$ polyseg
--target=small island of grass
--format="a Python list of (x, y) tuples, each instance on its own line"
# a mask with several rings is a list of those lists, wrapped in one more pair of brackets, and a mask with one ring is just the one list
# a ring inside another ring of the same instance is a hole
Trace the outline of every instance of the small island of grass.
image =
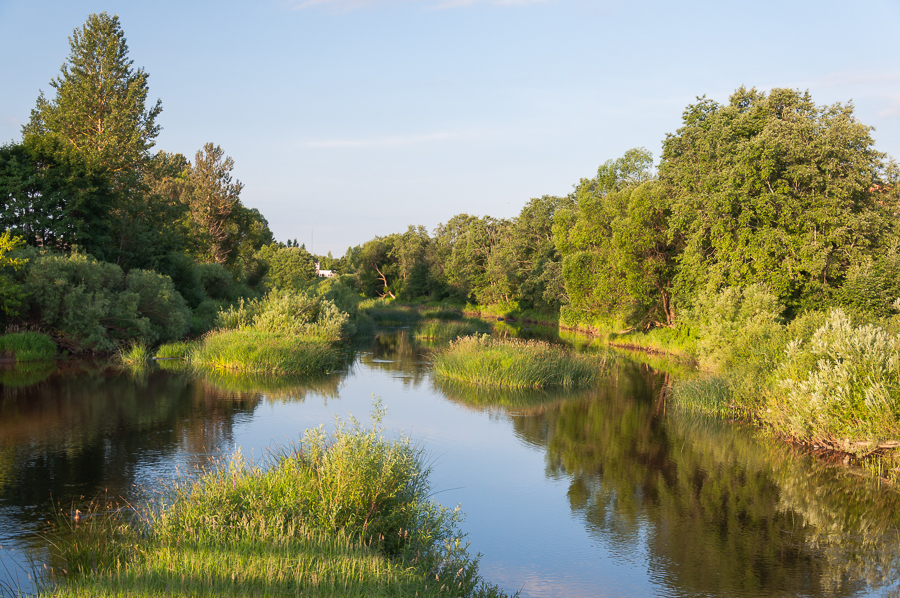
[(478, 385), (517, 389), (558, 387), (563, 388), (574, 388), (592, 384), (602, 373), (607, 362), (605, 358), (576, 354), (562, 347), (539, 341), (526, 341), (514, 339), (495, 339), (486, 335), (461, 338), (451, 343), (447, 349), (436, 354), (433, 359), (435, 374), (442, 379)]
[(478, 571), (478, 558), (469, 555), (458, 527), (461, 516), (458, 509), (448, 509), (432, 501), (424, 452), (403, 436), (395, 440), (386, 439), (377, 425), (383, 413), (376, 403), (375, 429), (364, 429), (354, 419), (329, 435), (320, 427), (308, 431), (299, 446), (284, 450), (265, 467), (248, 465), (238, 453), (229, 463), (170, 489), (168, 498), (135, 511), (133, 520), (121, 521), (122, 512), (99, 505), (95, 512), (78, 513), (72, 529), (52, 545), (57, 553), (40, 595), (77, 596), (432, 596), (503, 597), (506, 593), (483, 580)]

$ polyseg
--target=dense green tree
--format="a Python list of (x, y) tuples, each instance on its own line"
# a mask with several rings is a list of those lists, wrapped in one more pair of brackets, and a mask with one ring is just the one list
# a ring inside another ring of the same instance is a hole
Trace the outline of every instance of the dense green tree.
[(161, 128), (155, 122), (162, 109), (160, 101), (148, 108), (146, 104), (148, 95), (147, 73), (139, 68), (134, 70), (132, 60), (128, 58), (128, 47), (118, 17), (103, 13), (90, 15), (84, 25), (69, 38), (71, 52), (59, 75), (49, 83), (56, 93), (55, 98), (48, 100), (41, 91), (28, 124), (22, 128), (25, 139), (50, 136), (60, 142), (60, 149), (78, 159), (90, 170), (108, 173), (121, 184), (139, 170)]
[(399, 274), (396, 259), (392, 255), (397, 235), (391, 235), (386, 237), (376, 237), (356, 249), (348, 252), (361, 291), (367, 296), (372, 296), (398, 298), (394, 290), (399, 285)]
[(429, 266), (429, 252), (432, 242), (424, 226), (409, 226), (406, 233), (397, 235), (389, 256), (396, 262), (400, 287), (396, 288), (400, 293), (401, 298), (412, 299), (426, 296), (429, 292), (429, 281), (430, 277)]
[(10, 144), (0, 147), (0, 228), (11, 230), (33, 246), (50, 247), (66, 250), (76, 245), (101, 258), (114, 258), (114, 221), (109, 217), (115, 200), (115, 193), (104, 175), (90, 172), (80, 163), (61, 152), (53, 151), (54, 142), (50, 139), (27, 146), (23, 144)]
[(284, 290), (300, 290), (306, 288), (316, 277), (314, 259), (306, 250), (298, 247), (282, 247), (273, 243), (260, 249), (258, 256), (268, 267), (265, 279), (269, 287)]
[(554, 227), (557, 248), (563, 256), (562, 271), (569, 303), (567, 317), (577, 322), (589, 322), (597, 318), (612, 318), (629, 326), (645, 328), (652, 325), (672, 325), (676, 319), (671, 289), (676, 249), (668, 239), (668, 212), (663, 189), (652, 178), (652, 154), (642, 148), (627, 151), (622, 158), (605, 162), (594, 179), (582, 181), (576, 190), (573, 207), (560, 214)]
[(222, 148), (211, 143), (207, 143), (202, 150), (197, 151), (189, 176), (191, 187), (187, 200), (193, 221), (198, 228), (206, 254), (201, 257), (223, 264), (228, 260), (229, 221), (239, 201), (239, 196), (243, 186), (239, 181), (232, 181), (233, 159), (224, 155)]
[(560, 258), (553, 237), (553, 224), (557, 214), (564, 210), (571, 209), (574, 204), (572, 198), (566, 197), (543, 196), (529, 201), (515, 219), (511, 228), (509, 242), (506, 246), (507, 263), (513, 270), (513, 280), (515, 287), (515, 294), (521, 307), (558, 310), (565, 301), (565, 291)]
[(820, 305), (844, 280), (848, 267), (876, 246), (884, 226), (871, 189), (878, 186), (883, 170), (883, 155), (875, 150), (870, 128), (853, 117), (853, 104), (815, 105), (808, 93), (787, 89), (773, 89), (769, 94), (741, 87), (724, 106), (704, 98), (684, 110), (683, 126), (665, 140), (659, 173), (671, 208), (670, 239), (681, 247), (676, 281), (679, 294), (686, 299), (705, 289), (759, 283), (766, 285), (786, 304), (794, 308)]

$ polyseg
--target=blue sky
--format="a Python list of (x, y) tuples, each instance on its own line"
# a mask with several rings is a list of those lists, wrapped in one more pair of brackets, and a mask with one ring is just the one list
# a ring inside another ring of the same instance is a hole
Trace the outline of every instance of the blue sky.
[(420, 223), (430, 229), (459, 213), (513, 218), (531, 197), (567, 194), (581, 177), (592, 177), (600, 163), (642, 145), (658, 156), (663, 138), (678, 128), (683, 109), (701, 94), (722, 102), (739, 86), (809, 90), (818, 105), (853, 100), (859, 120), (875, 128), (876, 148), (900, 159), (900, 3), (896, 1), (629, 2), (582, 0), (285, 0), (181, 2), (0, 0), (0, 142), (16, 141), (40, 90), (52, 92), (49, 83), (69, 54), (68, 38), (92, 11), (119, 14), (134, 64), (148, 71), (151, 97), (163, 101), (157, 148), (192, 155), (210, 140), (235, 159), (235, 176), (245, 184), (241, 201), (262, 211), (279, 241), (294, 237), (319, 253), (343, 254), (349, 246)]

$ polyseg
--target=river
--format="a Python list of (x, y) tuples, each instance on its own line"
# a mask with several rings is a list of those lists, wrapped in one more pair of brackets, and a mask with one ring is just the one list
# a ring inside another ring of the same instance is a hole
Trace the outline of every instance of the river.
[(434, 498), (446, 506), (462, 505), (471, 552), (482, 552), (480, 569), (485, 578), (523, 596), (895, 596), (900, 586), (900, 494), (839, 463), (827, 463), (740, 425), (683, 414), (669, 405), (663, 389), (673, 376), (621, 355), (607, 377), (593, 389), (567, 393), (493, 393), (436, 383), (429, 368), (429, 348), (416, 343), (405, 328), (387, 330), (353, 350), (349, 368), (314, 381), (280, 381), (196, 376), (165, 363), (141, 372), (126, 372), (101, 363), (71, 361), (0, 371), (0, 593), (31, 589), (27, 573), (47, 556), (43, 531), (56, 510), (65, 516), (84, 502), (101, 496), (139, 501), (177, 475), (188, 475), (239, 448), (246, 457), (263, 461), (273, 448), (297, 441), (305, 429), (352, 415), (365, 423), (377, 396), (388, 410), (383, 422), (388, 435), (404, 432), (428, 451)]

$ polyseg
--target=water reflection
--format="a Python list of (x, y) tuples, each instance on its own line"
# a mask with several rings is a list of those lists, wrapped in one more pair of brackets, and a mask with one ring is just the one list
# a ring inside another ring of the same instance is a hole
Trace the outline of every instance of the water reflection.
[[(52, 500), (138, 495), (137, 487), (174, 474), (174, 467), (199, 467), (220, 451), (230, 452), (241, 435), (270, 439), (275, 421), (306, 421), (312, 397), (349, 402), (347, 388), (374, 371), (357, 392), (367, 400), (377, 381), (388, 380), (384, 393), (388, 410), (407, 414), (396, 428), (429, 427), (426, 411), (442, 413), (428, 441), (442, 447), (442, 468), (459, 472), (454, 485), (482, 484), (505, 511), (521, 512), (520, 524), (503, 542), (513, 547), (528, 516), (552, 519), (557, 528), (567, 524), (592, 540), (576, 567), (553, 577), (534, 562), (541, 557), (530, 548), (507, 552), (492, 570), (505, 580), (504, 567), (517, 590), (528, 579), (528, 593), (553, 595), (576, 587), (586, 595), (615, 591), (624, 581), (594, 571), (573, 582), (588, 566), (599, 570), (607, 555), (638, 577), (646, 576), (655, 593), (678, 596), (860, 595), (878, 588), (894, 590), (900, 577), (900, 502), (896, 491), (878, 487), (849, 468), (828, 465), (734, 425), (668, 412), (665, 391), (671, 377), (646, 364), (619, 358), (608, 380), (594, 388), (574, 391), (497, 391), (435, 381), (430, 372), (430, 348), (416, 341), (409, 330), (381, 331), (350, 369), (317, 379), (263, 378), (221, 375), (196, 376), (174, 362), (126, 373), (99, 362), (0, 372), (0, 543), (40, 549), (40, 541), (26, 533), (40, 529)], [(504, 491), (509, 482), (503, 473), (481, 474), (502, 458), (510, 471), (535, 470), (521, 494)], [(529, 502), (543, 498), (540, 482), (561, 490), (544, 513), (532, 513)], [(558, 536), (554, 550), (563, 553), (578, 542), (573, 535)], [(333, 409), (330, 404), (315, 410), (314, 418)], [(498, 436), (491, 445), (472, 436)], [(519, 455), (500, 440), (525, 449)], [(600, 351), (585, 341), (581, 350)], [(467, 443), (478, 453), (465, 453)]]
[(900, 501), (895, 491), (882, 488), (846, 468), (829, 466), (793, 452), (782, 443), (757, 439), (753, 433), (725, 423), (665, 413), (664, 390), (668, 379), (646, 367), (622, 362), (618, 376), (605, 385), (565, 400), (478, 391), (470, 393), (441, 385), (448, 395), (471, 406), (501, 405), (517, 415), (510, 420), (517, 434), (527, 443), (545, 448), (547, 478), (568, 480), (569, 507), (594, 537), (622, 561), (646, 558), (651, 577), (678, 595), (774, 596), (779, 595), (855, 595), (868, 586), (896, 590), (900, 572)]

